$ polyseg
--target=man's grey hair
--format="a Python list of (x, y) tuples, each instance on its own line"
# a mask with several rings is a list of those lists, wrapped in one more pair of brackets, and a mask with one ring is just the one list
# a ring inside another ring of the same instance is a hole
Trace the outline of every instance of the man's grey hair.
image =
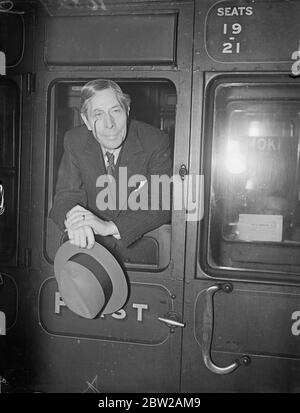
[(117, 99), (122, 107), (125, 111), (128, 116), (130, 105), (131, 100), (129, 95), (125, 94), (117, 83), (111, 80), (105, 79), (97, 79), (87, 82), (83, 87), (81, 91), (81, 113), (86, 116), (87, 112), (88, 104), (89, 99), (93, 97), (97, 92), (102, 90), (111, 89), (115, 92)]

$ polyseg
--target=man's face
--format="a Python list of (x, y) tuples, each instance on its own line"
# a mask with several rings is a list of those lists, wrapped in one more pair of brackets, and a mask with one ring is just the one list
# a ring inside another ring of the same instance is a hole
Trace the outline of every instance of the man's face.
[(124, 109), (119, 102), (113, 89), (104, 89), (106, 90), (98, 91), (89, 101), (86, 115), (81, 115), (88, 129), (92, 131), (95, 137), (104, 148), (109, 149), (114, 149), (120, 146), (125, 138), (127, 129), (127, 115)]

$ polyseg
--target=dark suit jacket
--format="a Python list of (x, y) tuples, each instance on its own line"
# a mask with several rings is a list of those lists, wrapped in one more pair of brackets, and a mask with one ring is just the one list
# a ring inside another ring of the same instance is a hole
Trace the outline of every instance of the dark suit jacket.
[[(50, 216), (57, 225), (63, 230), (66, 213), (77, 204), (86, 208), (101, 218), (116, 223), (122, 240), (118, 241), (111, 236), (102, 238), (110, 239), (110, 243), (117, 243), (122, 247), (127, 247), (144, 234), (170, 221), (170, 210), (123, 210), (117, 209), (113, 211), (99, 211), (96, 204), (97, 195), (101, 189), (96, 187), (97, 177), (107, 173), (106, 170), (101, 147), (92, 134), (84, 125), (68, 131), (65, 136), (64, 145), (65, 150), (59, 170), (56, 191), (53, 206), (50, 212)], [(117, 173), (119, 167), (127, 167), (128, 180), (134, 174), (144, 175), (150, 183), (150, 175), (166, 175), (171, 176), (172, 170), (172, 163), (168, 136), (156, 128), (139, 121), (132, 120), (129, 124), (126, 138), (119, 155), (116, 167)], [(119, 178), (116, 172), (117, 187)]]

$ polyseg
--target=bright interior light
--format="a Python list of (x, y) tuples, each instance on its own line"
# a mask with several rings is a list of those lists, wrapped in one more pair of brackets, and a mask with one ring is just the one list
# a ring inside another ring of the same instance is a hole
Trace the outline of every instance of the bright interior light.
[(244, 172), (246, 168), (246, 161), (245, 157), (241, 152), (239, 144), (239, 141), (229, 140), (227, 144), (226, 153), (225, 166), (228, 172), (232, 173), (233, 174), (239, 174)]
[(249, 136), (252, 137), (258, 137), (262, 135), (262, 127), (261, 122), (257, 121), (251, 121), (250, 123), (249, 132)]
[(245, 187), (246, 190), (250, 191), (254, 189), (255, 185), (254, 180), (253, 182), (253, 178), (252, 180), (251, 178), (247, 180)]

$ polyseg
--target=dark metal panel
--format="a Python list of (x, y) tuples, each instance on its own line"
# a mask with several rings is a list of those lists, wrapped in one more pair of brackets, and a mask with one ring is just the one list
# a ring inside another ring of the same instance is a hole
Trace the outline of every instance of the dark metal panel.
[(169, 14), (140, 14), (104, 16), (68, 17), (47, 18), (46, 31), (46, 49), (45, 62), (50, 65), (61, 65), (77, 66), (95, 65), (154, 64), (175, 64), (177, 17), (175, 13)]
[[(31, 288), (32, 312), (26, 316), (30, 322), (30, 336), (26, 348), (26, 358), (30, 373), (30, 381), (27, 391), (34, 391), (50, 393), (59, 392), (179, 392), (179, 384), (180, 364), (174, 361), (180, 359), (181, 329), (172, 330), (166, 325), (158, 321), (158, 316), (167, 316), (170, 311), (179, 309), (180, 304), (174, 295), (182, 289), (182, 282), (166, 281), (160, 284), (159, 279), (153, 275), (151, 284), (142, 282), (132, 283), (133, 292), (125, 308), (112, 315), (107, 315), (103, 318), (92, 320), (85, 320), (71, 313), (63, 304), (58, 295), (53, 277), (46, 279), (37, 271), (32, 271), (31, 276), (36, 282)], [(39, 307), (35, 308), (39, 300)]]
[(299, 2), (295, 1), (286, 2), (281, 0), (270, 1), (257, 1), (250, 4), (246, 2), (240, 3), (237, 5), (235, 1), (226, 1), (214, 5), (210, 8), (206, 18), (205, 27), (205, 45), (207, 53), (211, 59), (217, 62), (230, 63), (273, 62), (271, 63), (289, 62), (291, 58), (291, 52), (297, 49), (300, 36), (299, 24), (300, 6)]
[[(297, 314), (300, 307), (300, 292), (298, 289), (273, 291), (262, 288), (257, 289), (237, 286), (232, 293), (228, 294), (220, 293), (216, 295), (214, 300), (215, 314), (215, 332), (213, 346), (213, 351), (225, 351), (234, 352), (238, 350), (239, 353), (251, 355), (260, 355), (265, 357), (300, 358), (300, 349), (298, 340), (299, 330), (297, 326)], [(195, 334), (197, 341), (201, 343), (200, 334), (201, 336), (201, 302), (203, 301), (200, 293), (197, 298), (195, 304)]]
[(58, 291), (57, 284), (55, 277), (50, 277), (45, 280), (40, 287), (39, 296), (39, 322), (42, 328), (47, 334), (59, 337), (73, 337), (106, 341), (159, 346), (169, 339), (169, 329), (162, 323), (157, 318), (165, 316), (171, 311), (174, 311), (173, 293), (164, 286), (160, 284), (142, 283), (131, 282), (130, 287), (130, 296), (129, 300), (122, 310), (117, 311), (114, 315), (101, 316), (91, 320), (87, 320), (79, 317), (68, 309), (64, 303)]
[(299, 377), (300, 373), (299, 354), (299, 292), (291, 288), (285, 288), (272, 286), (233, 284), (233, 291), (229, 295), (222, 291), (215, 294), (214, 307), (213, 339), (211, 357), (215, 364), (223, 368), (246, 354), (252, 359), (248, 367), (242, 366), (228, 375), (218, 375), (208, 370), (204, 363), (202, 354), (205, 301), (205, 294), (207, 289), (211, 284), (199, 280), (195, 289), (195, 283), (190, 283), (187, 288), (185, 316), (190, 322), (184, 330), (183, 350), (182, 391), (207, 392), (299, 392)]
[(270, 0), (255, 0), (250, 3), (246, 0), (236, 2), (231, 0), (220, 2), (213, 0), (196, 0), (195, 27), (195, 64), (197, 69), (205, 71), (216, 70), (228, 71), (235, 70), (284, 70), (290, 71), (293, 63), (292, 54), (297, 51), (300, 34), (297, 20), (299, 15), (299, 5), (297, 0), (288, 1)]

